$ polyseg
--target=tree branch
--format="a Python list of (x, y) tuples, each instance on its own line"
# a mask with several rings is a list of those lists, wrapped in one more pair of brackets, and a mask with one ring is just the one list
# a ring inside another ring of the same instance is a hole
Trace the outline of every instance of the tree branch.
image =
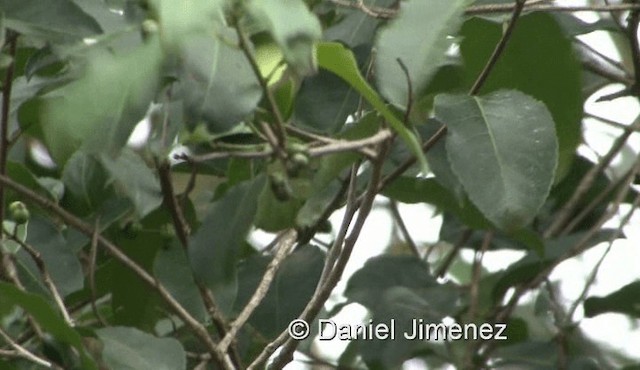
[(171, 294), (166, 287), (122, 251), (113, 243), (101, 235), (96, 233), (92, 226), (86, 223), (48, 199), (43, 197), (24, 186), (14, 181), (5, 175), (0, 174), (0, 184), (7, 187), (24, 196), (27, 201), (33, 203), (47, 211), (55, 215), (61, 220), (89, 237), (96, 235), (98, 243), (113, 257), (125, 266), (158, 293), (162, 299), (174, 312), (192, 331), (203, 343), (221, 367), (227, 370), (231, 370), (235, 368), (226, 354), (218, 352), (217, 347), (208, 333), (207, 329), (184, 308)]
[(276, 274), (282, 263), (292, 250), (297, 238), (297, 233), (294, 229), (290, 229), (280, 236), (279, 245), (273, 258), (270, 262), (264, 274), (253, 295), (240, 313), (230, 326), (225, 336), (220, 342), (218, 346), (220, 352), (225, 352), (230, 343), (234, 340), (239, 330), (246, 322), (254, 311), (262, 301), (266, 295)]

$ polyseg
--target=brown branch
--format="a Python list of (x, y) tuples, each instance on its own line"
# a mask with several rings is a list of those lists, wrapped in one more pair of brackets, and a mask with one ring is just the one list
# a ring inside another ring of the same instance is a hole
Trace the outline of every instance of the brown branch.
[[(189, 246), (189, 238), (190, 228), (186, 220), (182, 209), (179, 204), (173, 188), (169, 162), (165, 160), (161, 163), (156, 163), (160, 181), (161, 191), (163, 195), (165, 207), (169, 210), (177, 236), (184, 250), (188, 252)], [(213, 293), (204, 285), (196, 279), (196, 283), (205, 307), (208, 313), (221, 336), (227, 336), (227, 321), (216, 303)], [(234, 367), (238, 367), (240, 359), (234, 344), (230, 349), (231, 357), (234, 363)], [(219, 353), (224, 353), (229, 347), (228, 343), (222, 352), (218, 346)]]
[(0, 327), (0, 335), (15, 351), (16, 356), (20, 357), (39, 365), (48, 368), (54, 368), (54, 366), (51, 362), (44, 359), (34, 354), (27, 349), (16, 342)]
[(634, 132), (633, 128), (640, 125), (640, 116), (629, 129), (627, 129), (615, 140), (610, 149), (597, 164), (590, 169), (584, 176), (571, 197), (558, 212), (552, 223), (544, 232), (544, 238), (547, 239), (557, 235), (564, 227), (567, 223), (581, 200), (584, 196), (591, 188), (597, 177), (611, 162), (624, 146), (631, 135)]
[(512, 15), (507, 27), (499, 41), (495, 47), (492, 54), (474, 83), (469, 92), (469, 95), (476, 95), (484, 84), (487, 78), (495, 66), (500, 57), (504, 51), (506, 46), (512, 35), (517, 21), (521, 14), (526, 0), (517, 0), (515, 5), (512, 11)]
[[(377, 195), (379, 182), (381, 178), (385, 154), (389, 147), (383, 143), (377, 160), (373, 163), (372, 172), (369, 184), (365, 193), (364, 200), (360, 204), (359, 211), (349, 236), (345, 238), (344, 245), (336, 262), (334, 267), (323, 285), (319, 286), (302, 313), (299, 318), (307, 322), (313, 320), (318, 314), (333, 290), (341, 278), (347, 263), (366, 220), (372, 208), (375, 197)], [(280, 352), (270, 367), (273, 370), (280, 370), (293, 359), (293, 353), (299, 342), (289, 337), (285, 341)]]
[[(158, 280), (128, 256), (117, 246), (101, 235), (97, 234), (98, 243), (113, 257), (127, 268), (153, 289), (174, 312), (191, 330), (196, 335), (222, 368), (228, 370), (235, 369), (228, 356), (217, 351), (217, 347), (205, 327), (184, 308)], [(28, 201), (53, 214), (62, 221), (89, 237), (97, 235), (93, 227), (48, 199), (43, 197), (26, 187), (14, 181), (5, 175), (0, 174), (0, 184), (9, 188), (22, 195)]]
[(75, 325), (65, 305), (62, 297), (53, 281), (40, 252), (27, 243), (20, 239), (16, 233), (17, 225), (13, 232), (10, 232), (4, 228), (4, 233), (9, 236), (11, 240), (17, 243), (20, 247), (26, 251), (34, 262), (42, 278), (44, 284), (50, 292), (64, 319), (67, 324), (72, 327)]
[(269, 88), (267, 80), (264, 79), (261, 73), (260, 68), (251, 50), (247, 36), (241, 28), (239, 22), (235, 22), (234, 26), (238, 38), (239, 46), (243, 52), (251, 67), (255, 76), (259, 83), (264, 93), (272, 113), (275, 119), (275, 132), (277, 140), (276, 145), (274, 148), (277, 151), (284, 150), (286, 147), (285, 123), (276, 101), (270, 89)]
[(396, 201), (392, 200), (389, 203), (389, 208), (391, 212), (392, 216), (400, 230), (401, 233), (404, 240), (407, 244), (414, 255), (419, 259), (421, 259), (421, 255), (419, 249), (416, 244), (408, 230), (402, 216), (399, 211)]
[[(6, 42), (9, 48), (8, 55), (12, 60), (6, 68), (2, 89), (2, 109), (0, 115), (0, 174), (6, 175), (6, 166), (8, 157), (9, 145), (8, 129), (10, 116), (11, 97), (14, 71), (17, 42), (18, 35), (12, 31), (7, 31)], [(2, 225), (4, 220), (5, 194), (4, 189), (0, 188), (0, 225)], [(3, 253), (0, 249), (0, 255)]]
[[(480, 251), (476, 251), (472, 266), (472, 276), (470, 284), (469, 294), (470, 300), (467, 317), (468, 323), (473, 323), (477, 319), (479, 300), (479, 292), (482, 268), (482, 261), (485, 254), (488, 250), (492, 242), (494, 235), (494, 231), (487, 231), (484, 236)], [(477, 342), (471, 341), (467, 345), (467, 350), (465, 354), (464, 364), (466, 369), (476, 369), (477, 367), (474, 361), (474, 356)]]
[[(599, 12), (640, 10), (640, 4), (630, 3), (602, 5), (594, 5), (566, 6), (550, 4), (542, 4), (545, 0), (537, 1), (533, 0), (526, 3), (524, 11), (572, 12), (586, 11)], [(375, 6), (366, 6), (362, 0), (350, 1), (352, 0), (328, 0), (332, 3), (338, 6), (355, 9), (361, 11), (365, 14), (373, 18), (382, 19), (390, 19), (395, 18), (398, 10)], [(506, 13), (513, 12), (516, 6), (515, 2), (510, 4), (490, 4), (470, 6), (465, 11), (465, 15), (477, 15)]]
[(265, 272), (253, 295), (237, 317), (230, 326), (225, 336), (220, 342), (218, 346), (220, 352), (225, 352), (230, 344), (235, 338), (239, 330), (246, 322), (254, 311), (262, 301), (266, 295), (276, 274), (282, 263), (289, 254), (295, 244), (297, 237), (297, 232), (291, 229), (282, 234), (278, 243), (277, 251), (267, 267)]

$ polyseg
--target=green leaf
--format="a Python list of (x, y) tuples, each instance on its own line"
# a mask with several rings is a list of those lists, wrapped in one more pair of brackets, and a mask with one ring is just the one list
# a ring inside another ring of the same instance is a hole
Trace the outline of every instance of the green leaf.
[(169, 247), (159, 250), (154, 261), (153, 269), (158, 279), (181, 305), (196, 318), (203, 321), (206, 319), (207, 315), (201, 296), (194, 281), (193, 274), (190, 268), (188, 259), (182, 247), (179, 243), (172, 243)]
[(214, 134), (226, 132), (253, 112), (262, 97), (262, 91), (257, 79), (253, 72), (249, 63), (242, 51), (232, 45), (237, 44), (237, 36), (228, 29), (217, 31), (221, 33), (215, 37), (205, 34), (194, 35), (182, 41), (180, 46), (182, 63), (179, 76), (187, 121), (192, 127), (204, 119), (210, 132)]
[(162, 202), (161, 190), (159, 182), (155, 174), (146, 164), (140, 156), (131, 150), (123, 150), (117, 158), (113, 158), (108, 155), (104, 154), (100, 157), (100, 161), (108, 173), (110, 178), (132, 203), (139, 217), (144, 217), (159, 206)]
[(609, 312), (620, 313), (632, 316), (633, 317), (640, 318), (640, 281), (635, 281), (603, 297), (599, 297), (593, 296), (586, 299), (584, 303), (585, 317), (592, 317)]
[(270, 184), (266, 184), (259, 195), (258, 206), (255, 218), (255, 227), (256, 227), (268, 232), (274, 232), (286, 229), (292, 227), (298, 211), (302, 207), (303, 200), (292, 197), (285, 201), (279, 200), (272, 190)]
[(245, 3), (247, 12), (252, 21), (256, 22), (258, 28), (267, 30), (278, 44), (282, 51), (284, 58), (298, 75), (308, 75), (316, 72), (317, 64), (313, 49), (315, 42), (321, 38), (321, 27), (317, 18), (307, 7), (303, 0), (250, 0)]
[(78, 41), (83, 38), (102, 33), (102, 29), (96, 21), (71, 0), (50, 0), (45, 4), (38, 0), (0, 0), (0, 8), (4, 13), (6, 27), (14, 30), (21, 34), (54, 42), (61, 42)]
[[(560, 178), (567, 174), (577, 147), (581, 141), (581, 121), (583, 110), (583, 100), (581, 92), (581, 73), (583, 69), (574, 54), (572, 41), (568, 39), (552, 15), (540, 12), (524, 15), (520, 18), (507, 46), (482, 88), (482, 92), (489, 92), (501, 89), (516, 89), (544, 103), (554, 118), (558, 143), (558, 169), (556, 177)], [(467, 85), (472, 85), (485, 64), (503, 32), (503, 25), (481, 19), (473, 18), (466, 22), (461, 30), (462, 40), (460, 49), (464, 62)]]
[(531, 221), (548, 196), (554, 177), (557, 161), (557, 142), (552, 118), (543, 104), (517, 91), (499, 91), (483, 97), (473, 97), (465, 95), (438, 95), (435, 101), (436, 118), (447, 125), (446, 149), (453, 171), (457, 175), (470, 199), (499, 229), (514, 230), (524, 226)]
[(325, 70), (320, 70), (319, 73), (304, 80), (296, 96), (294, 112), (296, 123), (300, 125), (305, 126), (315, 131), (326, 133), (334, 133), (340, 130), (344, 125), (347, 119), (357, 108), (359, 98), (357, 93), (346, 84), (343, 80), (331, 73)]
[(404, 125), (385, 104), (376, 92), (369, 85), (360, 73), (353, 53), (342, 45), (337, 43), (332, 43), (324, 42), (317, 45), (317, 57), (319, 66), (335, 74), (344, 80), (353, 88), (357, 91), (384, 117), (391, 126), (401, 137), (409, 148), (418, 159), (421, 166), (421, 170), (426, 173), (428, 172), (428, 166), (420, 145), (415, 135), (408, 129)]
[(194, 272), (197, 278), (211, 288), (214, 292), (227, 288), (231, 285), (235, 284), (236, 278), (238, 249), (245, 238), (255, 217), (259, 193), (264, 186), (264, 178), (260, 177), (251, 181), (239, 184), (230, 189), (224, 196), (212, 204), (200, 227), (192, 237), (189, 252), (189, 259)]
[(224, 20), (222, 10), (224, 1), (216, 0), (191, 0), (187, 3), (172, 1), (152, 0), (150, 3), (158, 15), (162, 31), (160, 36), (162, 41), (163, 47), (170, 53), (177, 54), (184, 41), (188, 41), (191, 36), (215, 33), (218, 27), (222, 25)]
[(77, 152), (70, 157), (65, 166), (62, 173), (62, 181), (65, 183), (66, 191), (64, 199), (66, 206), (79, 213), (87, 213), (90, 211), (98, 209), (103, 202), (107, 199), (106, 193), (108, 190), (108, 175), (99, 161), (92, 155), (82, 152)]
[[(319, 279), (324, 261), (324, 254), (316, 247), (308, 245), (298, 249), (285, 259), (277, 273), (267, 294), (261, 303), (251, 316), (249, 323), (258, 330), (267, 338), (273, 338), (279, 335), (286, 328), (288, 324), (300, 314), (313, 294)], [(271, 258), (263, 256), (255, 256), (245, 261), (239, 266), (238, 277), (238, 297), (235, 306), (237, 311), (241, 310), (254, 293), (255, 289), (260, 281)]]
[[(445, 53), (452, 42), (446, 38), (456, 33), (462, 21), (463, 11), (468, 2), (467, 0), (412, 0), (401, 3), (397, 17), (387, 26), (380, 31), (376, 41), (375, 74), (378, 86), (382, 95), (390, 102), (399, 107), (406, 108), (409, 100), (409, 94), (415, 99), (424, 90), (436, 71), (445, 60)], [(410, 92), (407, 77), (400, 64), (398, 58), (406, 66), (411, 83)]]
[(181, 370), (186, 369), (186, 354), (180, 342), (172, 338), (159, 338), (133, 328), (125, 327), (108, 327), (97, 330), (96, 333), (104, 345), (102, 357), (105, 362), (111, 369), (126, 370)]
[(396, 368), (406, 360), (412, 357), (415, 351), (426, 346), (422, 341), (406, 339), (403, 334), (406, 333), (410, 335), (413, 331), (414, 319), (423, 319), (425, 323), (439, 323), (444, 317), (456, 314), (458, 298), (458, 293), (453, 286), (439, 285), (429, 271), (428, 264), (413, 256), (384, 255), (371, 258), (350, 278), (345, 291), (345, 295), (349, 301), (364, 305), (372, 313), (374, 325), (380, 322), (389, 325), (394, 320), (396, 340), (385, 340), (369, 339), (359, 341), (362, 357), (370, 368), (390, 369)]
[(68, 344), (74, 347), (81, 354), (83, 368), (88, 369), (97, 369), (95, 364), (86, 353), (82, 341), (82, 337), (64, 321), (62, 317), (41, 297), (21, 290), (13, 285), (2, 282), (0, 282), (0, 294), (4, 304), (6, 302), (20, 306), (23, 309), (40, 325), (42, 329), (50, 334), (60, 341)]
[(133, 129), (144, 116), (156, 92), (159, 80), (159, 74), (163, 56), (158, 39), (154, 37), (126, 55), (97, 54), (90, 58), (84, 74), (80, 79), (44, 96), (40, 112), (40, 123), (44, 141), (54, 160), (60, 165), (64, 164), (75, 151), (82, 147), (88, 152), (94, 153), (107, 152), (112, 155), (116, 153), (126, 144)]
[[(63, 237), (59, 229), (49, 220), (36, 215), (29, 221), (26, 242), (41, 254), (40, 255), (45, 264), (50, 275), (60, 294), (64, 297), (83, 288), (84, 284), (84, 276), (82, 267), (78, 258), (74, 250), (68, 246), (66, 239)], [(36, 276), (40, 279), (40, 272), (29, 255), (23, 251), (19, 257), (21, 263), (29, 268), (31, 275)]]

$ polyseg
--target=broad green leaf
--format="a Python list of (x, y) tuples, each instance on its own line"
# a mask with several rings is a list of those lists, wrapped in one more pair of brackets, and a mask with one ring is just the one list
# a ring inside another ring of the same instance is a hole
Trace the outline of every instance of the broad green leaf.
[[(464, 191), (460, 181), (451, 168), (447, 154), (446, 145), (444, 140), (439, 140), (426, 154), (429, 165), (436, 179), (444, 188), (449, 190), (461, 203), (464, 198)], [(429, 119), (426, 124), (416, 127), (423, 140), (432, 137), (442, 125), (439, 121)]]
[(152, 0), (150, 3), (158, 14), (161, 30), (162, 28), (161, 38), (163, 46), (169, 53), (178, 53), (181, 47), (183, 42), (188, 41), (190, 37), (213, 33), (224, 23), (223, 6), (226, 1), (216, 0), (204, 0), (174, 1)]
[(622, 313), (636, 318), (640, 317), (640, 281), (635, 281), (603, 297), (599, 297), (593, 296), (586, 299), (584, 303), (585, 317), (593, 317), (607, 312)]
[[(35, 216), (29, 221), (26, 242), (41, 254), (40, 255), (50, 275), (60, 294), (64, 297), (83, 288), (84, 284), (84, 276), (82, 267), (76, 253), (68, 244), (58, 228), (49, 220), (39, 216)], [(40, 272), (30, 256), (24, 250), (19, 256), (20, 263), (28, 269), (32, 276), (37, 276), (40, 281)]]
[(48, 0), (45, 7), (40, 0), (0, 0), (0, 5), (5, 17), (5, 26), (16, 31), (21, 34), (54, 42), (61, 42), (78, 41), (83, 38), (102, 33), (102, 29), (96, 21), (71, 0)]
[(158, 251), (157, 255), (154, 261), (153, 269), (158, 279), (181, 305), (195, 317), (204, 322), (207, 314), (200, 294), (195, 283), (188, 259), (182, 246), (177, 243), (172, 243), (171, 245)]
[(86, 353), (83, 344), (81, 336), (63, 320), (62, 316), (55, 311), (51, 305), (40, 296), (23, 291), (11, 284), (0, 282), (0, 297), (2, 297), (3, 304), (7, 303), (17, 305), (26, 311), (41, 327), (44, 331), (49, 333), (59, 341), (66, 343), (74, 347), (80, 354), (82, 361), (83, 368), (88, 370), (97, 369), (95, 364)]
[(271, 185), (267, 183), (259, 194), (258, 205), (254, 222), (256, 227), (268, 232), (276, 232), (294, 226), (294, 222), (297, 212), (302, 207), (303, 200), (293, 197), (285, 201), (279, 200), (271, 189)]
[(314, 52), (314, 44), (321, 38), (321, 27), (317, 18), (307, 7), (304, 1), (300, 0), (247, 0), (244, 5), (251, 20), (257, 24), (257, 28), (267, 30), (280, 47), (286, 62), (300, 75), (309, 75), (316, 72), (317, 64)]
[(104, 154), (100, 157), (100, 161), (106, 170), (110, 178), (123, 193), (126, 197), (130, 199), (139, 217), (144, 217), (159, 206), (162, 202), (162, 196), (159, 182), (155, 174), (147, 165), (140, 156), (131, 150), (123, 150), (117, 158), (113, 158), (108, 155)]
[(339, 43), (332, 43), (324, 42), (317, 45), (317, 57), (319, 66), (335, 74), (344, 80), (353, 88), (361, 94), (363, 98), (369, 102), (387, 121), (391, 126), (401, 137), (409, 148), (418, 159), (423, 172), (428, 172), (428, 166), (420, 145), (416, 137), (395, 115), (385, 104), (379, 96), (371, 87), (359, 72), (356, 60), (352, 52)]
[[(29, 170), (25, 165), (17, 162), (9, 161), (7, 164), (7, 175), (13, 180), (43, 196), (54, 200), (52, 195), (38, 180)], [(7, 204), (15, 200), (19, 200), (24, 201), (24, 198), (9, 189), (4, 190), (9, 194), (7, 201)]]
[(97, 330), (96, 333), (103, 344), (102, 358), (109, 368), (121, 370), (181, 370), (186, 369), (186, 354), (180, 342), (173, 338), (159, 338), (134, 328), (126, 327), (108, 327)]
[(295, 107), (294, 113), (297, 124), (307, 127), (315, 131), (326, 133), (334, 133), (344, 126), (347, 119), (357, 108), (359, 98), (357, 93), (352, 89), (341, 79), (327, 71), (321, 69), (317, 74), (304, 80), (296, 96)]
[(405, 339), (403, 333), (412, 334), (415, 319), (423, 319), (425, 323), (438, 323), (446, 316), (455, 315), (459, 295), (453, 286), (439, 285), (431, 274), (427, 264), (414, 256), (385, 255), (372, 258), (349, 279), (345, 292), (348, 301), (364, 305), (371, 312), (373, 324), (382, 323), (389, 325), (394, 320), (396, 340), (378, 340), (372, 339), (359, 341), (362, 357), (370, 368), (390, 369), (396, 368), (406, 360), (412, 357), (413, 352), (426, 347), (423, 341)]
[(241, 50), (232, 45), (236, 44), (237, 36), (226, 29), (217, 38), (206, 34), (194, 35), (184, 40), (181, 45), (181, 63), (179, 79), (182, 90), (183, 102), (188, 124), (194, 126), (202, 120), (206, 122), (209, 131), (214, 134), (227, 132), (253, 112), (262, 97), (262, 91), (248, 61)]
[[(391, 103), (402, 108), (406, 108), (408, 103), (410, 94), (414, 100), (425, 89), (433, 75), (445, 60), (445, 53), (452, 42), (446, 38), (456, 33), (462, 21), (463, 11), (468, 2), (467, 0), (412, 0), (401, 3), (397, 17), (379, 32), (376, 42), (375, 73), (377, 84), (382, 95)], [(411, 83), (411, 92), (407, 80), (407, 76), (399, 63), (398, 58), (406, 66)]]
[[(286, 258), (277, 273), (267, 294), (251, 317), (249, 323), (267, 338), (274, 338), (286, 329), (287, 325), (301, 313), (314, 291), (321, 273), (325, 255), (316, 247), (308, 245), (300, 248)], [(238, 312), (243, 308), (254, 293), (257, 286), (260, 281), (271, 258), (263, 256), (255, 256), (240, 264), (238, 272), (238, 297), (234, 307)]]
[(470, 199), (494, 225), (503, 230), (514, 230), (524, 226), (532, 220), (548, 196), (557, 165), (557, 144), (553, 119), (543, 104), (517, 91), (499, 91), (483, 97), (473, 97), (465, 95), (438, 95), (435, 101), (436, 118), (447, 125), (446, 149), (453, 171), (458, 177)]
[[(560, 178), (567, 174), (571, 163), (574, 159), (576, 149), (582, 139), (581, 121), (583, 110), (583, 100), (581, 92), (581, 65), (574, 55), (572, 42), (565, 35), (562, 29), (550, 14), (538, 12), (521, 16), (507, 46), (482, 88), (483, 93), (503, 89), (516, 89), (544, 103), (554, 118), (558, 143), (558, 169), (556, 177)], [(464, 62), (467, 85), (471, 86), (486, 63), (503, 32), (503, 25), (480, 19), (474, 18), (466, 21), (461, 30), (462, 38), (460, 49)]]
[(65, 205), (77, 213), (82, 214), (87, 214), (99, 208), (102, 203), (108, 198), (107, 194), (109, 183), (109, 178), (103, 167), (99, 161), (95, 156), (79, 151), (72, 155), (65, 165), (62, 174), (62, 179), (66, 188), (66, 193), (64, 199)]
[(236, 275), (238, 250), (250, 228), (255, 216), (259, 194), (264, 186), (264, 178), (260, 177), (249, 182), (240, 183), (232, 188), (221, 198), (212, 204), (200, 227), (191, 238), (189, 253), (190, 262), (197, 279), (211, 287), (214, 291), (223, 290), (236, 282)]
[(75, 151), (82, 147), (88, 152), (107, 152), (111, 154), (117, 153), (126, 143), (135, 126), (145, 115), (158, 87), (160, 69), (163, 56), (157, 37), (151, 37), (148, 41), (126, 55), (112, 55), (105, 52), (89, 58), (85, 73), (81, 78), (62, 88), (45, 95), (40, 112), (40, 123), (46, 145), (54, 159), (60, 165), (64, 164)]

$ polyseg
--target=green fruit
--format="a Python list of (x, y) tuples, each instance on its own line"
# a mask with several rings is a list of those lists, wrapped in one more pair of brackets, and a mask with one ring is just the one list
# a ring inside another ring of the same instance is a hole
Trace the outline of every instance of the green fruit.
[(30, 219), (30, 214), (25, 204), (19, 201), (16, 201), (11, 203), (9, 207), (10, 215), (11, 219), (18, 225), (24, 224)]

